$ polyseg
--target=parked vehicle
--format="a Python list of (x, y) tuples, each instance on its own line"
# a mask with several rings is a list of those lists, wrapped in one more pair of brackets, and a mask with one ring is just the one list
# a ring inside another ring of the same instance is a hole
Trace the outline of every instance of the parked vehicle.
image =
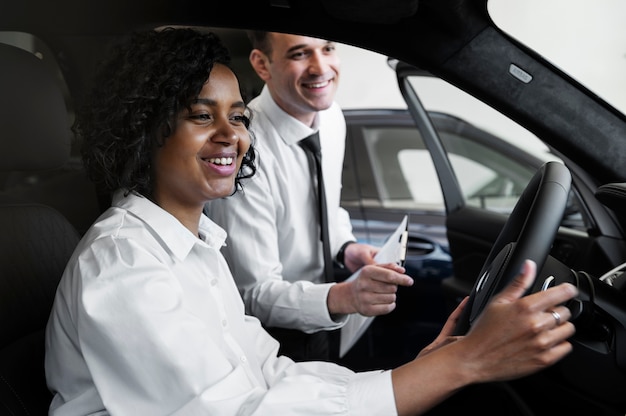
[[(406, 263), (407, 273), (416, 280), (413, 286), (399, 288), (398, 309), (389, 315), (378, 317), (348, 357), (351, 362), (366, 362), (368, 367), (375, 365), (397, 365), (410, 358), (416, 347), (425, 345), (437, 335), (449, 312), (452, 302), (446, 302), (442, 282), (453, 277), (452, 261), (446, 236), (445, 207), (439, 181), (428, 151), (415, 122), (407, 110), (395, 109), (344, 109), (348, 128), (346, 151), (343, 176), (342, 205), (350, 213), (355, 234), (359, 241), (381, 246), (406, 214), (409, 216), (409, 237)], [(445, 146), (453, 157), (452, 161), (467, 176), (474, 176), (474, 180), (460, 183), (468, 203), (497, 212), (510, 213), (518, 199), (534, 174), (548, 158), (540, 158), (459, 118), (445, 113), (430, 111), (428, 115)], [(399, 350), (398, 345), (402, 346), (404, 353)]]
[[(626, 411), (626, 229), (626, 129), (623, 56), (620, 20), (625, 10), (621, 2), (597, 1), (509, 2), (502, 0), (374, 0), (363, 1), (293, 0), (210, 2), (179, 0), (89, 2), (24, 0), (4, 2), (0, 8), (0, 91), (3, 97), (0, 114), (0, 304), (0, 409), (11, 409), (3, 414), (45, 414), (50, 398), (43, 380), (43, 333), (57, 281), (78, 238), (106, 206), (105, 201), (84, 175), (79, 153), (81, 138), (71, 134), (74, 106), (82, 99), (103, 50), (117, 37), (139, 28), (181, 25), (225, 30), (257, 28), (317, 36), (379, 52), (395, 60), (394, 69), (407, 111), (377, 113), (347, 110), (350, 139), (346, 160), (343, 205), (351, 211), (360, 240), (378, 242), (409, 212), (412, 232), (410, 273), (434, 284), (427, 293), (431, 304), (421, 298), (398, 304), (398, 314), (375, 320), (378, 340), (399, 331), (415, 331), (406, 342), (389, 337), (385, 343), (357, 354), (354, 364), (360, 367), (387, 365), (397, 355), (416, 354), (425, 334), (438, 332), (438, 319), (467, 294), (472, 301), (458, 333), (464, 333), (487, 301), (516, 269), (516, 259), (530, 257), (540, 265), (533, 292), (566, 280), (578, 286), (581, 295), (570, 306), (577, 331), (572, 340), (573, 352), (550, 369), (506, 384), (522, 412), (532, 415), (624, 415)], [(461, 90), (497, 112), (500, 118), (479, 122), (448, 110), (455, 104), (472, 110), (476, 106), (448, 100), (442, 108), (432, 108), (418, 82), (426, 75)], [(18, 50), (26, 50), (43, 63), (38, 73), (10, 71), (8, 63)], [(519, 148), (531, 153), (527, 134), (539, 139), (557, 161), (528, 158)], [(524, 132), (513, 148), (504, 144), (519, 130)], [(246, 93), (255, 94), (255, 85), (242, 84)], [(574, 15), (583, 18), (577, 25), (569, 22)], [(401, 294), (406, 300), (423, 293)], [(375, 76), (367, 87), (377, 88)], [(434, 181), (437, 187), (418, 188)], [(511, 123), (501, 129), (501, 118)]]

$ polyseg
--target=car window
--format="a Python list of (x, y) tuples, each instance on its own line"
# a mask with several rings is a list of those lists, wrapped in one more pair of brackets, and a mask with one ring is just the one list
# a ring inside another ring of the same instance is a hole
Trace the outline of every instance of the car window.
[(407, 183), (412, 200), (418, 205), (427, 205), (444, 210), (445, 208), (440, 187), (432, 185), (439, 183), (436, 171), (429, 153), (426, 149), (416, 149), (408, 148), (400, 151), (397, 156), (400, 169)]
[[(541, 163), (521, 150), (458, 118), (442, 113), (432, 112), (430, 116), (441, 139), (458, 179), (467, 204), (498, 212), (510, 213), (519, 197)], [(372, 171), (372, 177), (380, 205), (387, 208), (404, 208), (438, 210), (444, 211), (445, 207), (439, 181), (429, 152), (426, 148), (419, 130), (413, 125), (408, 113), (404, 113), (406, 126), (400, 125), (397, 118), (388, 117), (375, 124), (368, 123), (359, 126)]]
[[(416, 128), (412, 127), (396, 127), (390, 126), (370, 127), (364, 126), (363, 135), (368, 154), (371, 161), (377, 188), (383, 206), (389, 208), (415, 208), (444, 209), (442, 194), (430, 156)], [(416, 163), (419, 159), (423, 163)]]
[[(458, 183), (465, 204), (491, 211), (506, 214), (511, 213), (520, 196), (535, 173), (546, 161), (561, 160), (550, 152), (546, 145), (536, 136), (496, 110), (443, 80), (432, 76), (416, 75), (409, 77), (409, 82), (432, 120)], [(569, 201), (564, 226), (584, 230), (586, 226), (579, 199), (572, 191)], [(424, 155), (402, 155), (403, 171), (415, 171), (415, 165), (424, 164)], [(422, 183), (412, 181), (417, 184), (410, 187), (413, 194), (424, 192)], [(421, 165), (418, 169), (427, 169)]]
[[(519, 196), (538, 167), (545, 161), (556, 159), (538, 138), (509, 119), (468, 94), (440, 79), (430, 76), (414, 76), (410, 81), (427, 111), (440, 114), (436, 125), (467, 204), (502, 213), (510, 213)], [(436, 171), (419, 133), (413, 123), (408, 127), (398, 125), (390, 119), (379, 123), (361, 123), (362, 131), (358, 133), (363, 138), (372, 172), (369, 182), (360, 179), (362, 188), (367, 188), (363, 203), (367, 205), (377, 204), (387, 208), (407, 208), (445, 211), (444, 201)], [(342, 82), (336, 99), (344, 109), (406, 109), (406, 104), (400, 94), (395, 73), (384, 56), (349, 45), (337, 44), (342, 60)], [(344, 191), (346, 199), (352, 197), (353, 188), (348, 175), (344, 175)], [(371, 72), (376, 74), (377, 84), (368, 83), (365, 77), (371, 77)], [(361, 71), (364, 66), (369, 71)]]
[(516, 154), (506, 154), (498, 152), (487, 144), (479, 143), (468, 137), (452, 133), (442, 132), (440, 136), (448, 154), (452, 166), (456, 173), (465, 201), (469, 205), (509, 214), (537, 169), (533, 166), (529, 165), (515, 158)]
[[(465, 204), (491, 211), (507, 214), (511, 212), (524, 189), (538, 168), (548, 160), (558, 160), (538, 137), (489, 106), (445, 81), (434, 76), (410, 76), (410, 83), (435, 125), (459, 185)], [(419, 132), (412, 121), (399, 125), (393, 117), (372, 122), (371, 118), (366, 122), (356, 118), (353, 123), (354, 129), (348, 132), (349, 140), (363, 140), (355, 147), (362, 146), (367, 154), (356, 154), (354, 163), (348, 159), (344, 164), (342, 204), (346, 207), (380, 208), (392, 210), (416, 210), (445, 213), (445, 205), (439, 179), (430, 155)], [(391, 60), (382, 55), (356, 47), (339, 43), (337, 47), (342, 58), (342, 80), (336, 98), (345, 112), (367, 109), (406, 111), (407, 105), (400, 92)], [(564, 225), (582, 230), (586, 229), (577, 198), (572, 195)], [(374, 76), (376, 83), (369, 82)]]
[(488, 105), (440, 78), (429, 76), (410, 76), (409, 81), (419, 97), (424, 107), (428, 111), (442, 112), (461, 119), (481, 129), (505, 142), (511, 143), (525, 152), (530, 153), (545, 161), (559, 159), (551, 154), (543, 142), (532, 133)]
[(626, 15), (626, 2), (619, 0), (595, 0), (592, 4), (585, 0), (552, 0), (548, 2), (540, 0), (489, 0), (487, 4), (490, 16), (499, 28), (520, 42), (531, 47), (543, 57), (594, 92), (623, 113), (626, 113), (626, 59), (624, 59), (624, 46), (626, 42), (626, 32), (623, 28), (623, 22)]

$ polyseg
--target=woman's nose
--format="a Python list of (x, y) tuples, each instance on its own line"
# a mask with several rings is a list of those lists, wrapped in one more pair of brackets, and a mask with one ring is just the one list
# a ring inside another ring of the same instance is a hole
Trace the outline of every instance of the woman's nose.
[(229, 121), (222, 121), (218, 124), (217, 128), (212, 136), (212, 140), (218, 142), (223, 142), (228, 144), (232, 144), (236, 143), (239, 139), (238, 133), (235, 128), (231, 125)]

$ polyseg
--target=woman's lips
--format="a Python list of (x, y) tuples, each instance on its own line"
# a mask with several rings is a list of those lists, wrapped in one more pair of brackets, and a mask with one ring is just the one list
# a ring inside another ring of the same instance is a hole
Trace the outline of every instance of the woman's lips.
[(212, 171), (222, 176), (227, 176), (231, 175), (235, 172), (236, 168), (236, 159), (232, 157), (228, 156), (228, 157), (223, 156), (221, 157), (211, 157), (202, 159), (207, 167)]

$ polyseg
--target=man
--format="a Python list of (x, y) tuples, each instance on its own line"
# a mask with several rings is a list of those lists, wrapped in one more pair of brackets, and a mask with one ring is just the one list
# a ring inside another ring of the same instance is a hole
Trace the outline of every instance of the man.
[[(251, 128), (255, 136), (259, 163), (257, 175), (245, 184), (244, 191), (229, 198), (212, 201), (207, 207), (210, 217), (225, 228), (231, 237), (223, 250), (243, 297), (247, 312), (256, 316), (281, 343), (281, 352), (296, 360), (330, 359), (335, 352), (328, 349), (328, 332), (344, 325), (351, 313), (373, 316), (389, 313), (395, 308), (397, 285), (409, 286), (414, 282), (401, 267), (394, 265), (373, 265), (377, 247), (355, 243), (348, 213), (339, 206), (346, 126), (342, 111), (334, 100), (340, 76), (340, 62), (334, 42), (309, 37), (269, 32), (249, 32), (253, 48), (249, 56), (250, 63), (265, 85), (260, 95), (249, 103), (253, 113)], [(325, 275), (323, 249), (320, 238), (315, 185), (305, 151), (299, 146), (299, 142), (319, 130), (330, 237), (330, 253), (339, 264), (352, 272), (362, 268), (359, 278), (349, 282), (325, 283), (333, 277)]]

